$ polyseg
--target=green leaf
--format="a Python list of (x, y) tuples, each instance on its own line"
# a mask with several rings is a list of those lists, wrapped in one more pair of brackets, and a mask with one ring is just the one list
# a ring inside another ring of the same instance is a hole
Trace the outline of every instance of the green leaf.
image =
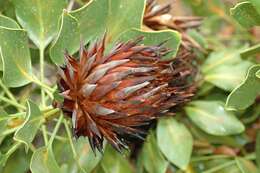
[(213, 15), (218, 15), (220, 12), (221, 14), (225, 12), (224, 10), (225, 6), (224, 1), (220, 0), (214, 0), (210, 1), (206, 0), (197, 0), (199, 1), (193, 0), (183, 0), (185, 4), (189, 6), (191, 8), (192, 12), (199, 16), (205, 16), (205, 18), (210, 16)]
[(243, 124), (230, 112), (225, 110), (223, 105), (221, 102), (213, 101), (194, 101), (189, 104), (185, 109), (186, 112), (191, 121), (204, 131), (210, 134), (220, 136), (230, 135), (237, 134), (243, 132), (245, 128)]
[(165, 173), (169, 164), (168, 163), (163, 156), (156, 142), (155, 134), (154, 133), (150, 133), (147, 137), (142, 149), (142, 151), (140, 161), (144, 168), (150, 173)]
[(3, 27), (0, 26), (0, 56), (2, 60), (3, 64), (3, 81), (7, 86), (12, 87), (19, 87), (27, 84), (31, 81), (26, 78), (24, 74), (31, 75), (32, 71), (30, 55), (28, 45), (27, 35), (25, 31), (20, 29), (14, 29)]
[(91, 173), (105, 173), (105, 172), (101, 165), (97, 165), (99, 166)]
[(208, 72), (220, 66), (225, 65), (231, 65), (236, 64), (241, 62), (241, 59), (239, 55), (239, 51), (236, 49), (229, 50), (225, 49), (217, 51), (211, 53), (204, 63), (202, 67), (203, 72)]
[(55, 91), (53, 94), (54, 100), (55, 101), (59, 103), (63, 103), (64, 99), (64, 96), (61, 95), (59, 90), (58, 89), (56, 90)]
[[(4, 16), (0, 14), (0, 26), (3, 27), (4, 27), (12, 29), (20, 29), (19, 25), (12, 19), (8, 17)], [(0, 60), (0, 70), (3, 70), (3, 65), (1, 57)]]
[(242, 81), (245, 76), (247, 69), (253, 64), (249, 62), (243, 62), (232, 67), (233, 66), (222, 66), (215, 69), (205, 75), (205, 80), (212, 83), (213, 84), (218, 87), (227, 91), (230, 91), (236, 87)]
[(2, 170), (0, 167), (0, 172), (3, 173), (24, 173), (28, 171), (29, 170), (29, 166), (31, 155), (30, 153), (25, 153), (24, 149), (21, 148), (21, 149), (16, 150), (8, 159)]
[[(67, 17), (64, 17), (63, 21), (60, 26), (60, 32), (55, 41), (51, 49), (50, 55), (54, 63), (63, 63), (64, 59), (63, 55), (64, 53), (64, 49), (67, 49), (71, 54), (75, 53), (78, 49), (80, 45), (80, 39), (85, 43), (90, 40), (98, 37), (104, 33), (106, 28), (106, 21), (108, 14), (108, 8), (109, 0), (92, 0), (81, 8), (67, 14)], [(71, 32), (74, 29), (76, 33)]]
[(181, 40), (181, 36), (178, 32), (171, 30), (158, 31), (148, 32), (143, 31), (136, 29), (132, 29), (128, 31), (127, 31), (121, 35), (117, 41), (129, 41), (129, 40), (137, 38), (141, 36), (144, 36), (144, 40), (141, 42), (145, 45), (157, 45), (166, 41), (165, 46), (166, 47), (172, 50), (171, 51), (167, 56), (166, 55), (163, 59), (167, 60), (168, 59), (173, 59), (171, 58), (177, 55), (178, 49), (180, 45)]
[(256, 148), (256, 162), (258, 166), (259, 171), (260, 169), (260, 130), (258, 130), (256, 140), (256, 146), (255, 144)]
[(8, 17), (4, 16), (0, 14), (0, 26), (6, 27), (7, 28), (20, 29), (19, 25), (12, 19)]
[(9, 115), (0, 107), (0, 135), (1, 137), (1, 133), (7, 128), (8, 118), (7, 116)]
[(256, 97), (260, 92), (260, 78), (256, 77), (256, 72), (260, 70), (260, 65), (254, 65), (249, 69), (245, 80), (235, 89), (231, 92), (227, 99), (226, 103), (226, 107), (229, 109), (245, 109), (251, 105), (252, 104), (253, 104)]
[(259, 15), (260, 13), (260, 1), (258, 0), (249, 0), (258, 12)]
[(10, 156), (17, 150), (20, 145), (20, 144), (19, 142), (15, 142), (15, 143), (11, 145), (11, 146), (6, 153), (2, 154), (1, 152), (0, 155), (0, 167), (6, 166), (5, 165)]
[(30, 168), (32, 172), (33, 173), (62, 173), (61, 170), (58, 165), (56, 161), (53, 153), (51, 148), (49, 147), (42, 147), (38, 149), (33, 153), (33, 155), (31, 159)]
[(242, 82), (247, 70), (253, 64), (250, 62), (241, 60), (240, 56), (239, 55), (239, 51), (235, 50), (230, 51), (224, 50), (225, 51), (220, 51), (211, 53), (210, 55), (204, 63), (202, 67), (202, 72), (204, 75), (204, 79), (208, 82), (209, 82), (222, 89), (228, 91), (232, 91), (238, 84)]
[(14, 18), (15, 18), (15, 12), (13, 4), (9, 1), (11, 0), (0, 0), (0, 13), (3, 14), (4, 14), (9, 17)]
[(164, 119), (160, 119), (157, 128), (157, 144), (162, 152), (166, 158), (178, 167), (184, 170), (186, 169), (189, 163), (192, 151), (193, 140), (191, 135), (187, 128), (182, 124), (178, 122), (173, 118), (162, 118)]
[(196, 93), (198, 97), (199, 96), (204, 96), (209, 94), (212, 89), (214, 89), (214, 85), (208, 82), (203, 82), (203, 83), (199, 88), (198, 92)]
[[(107, 36), (107, 42), (110, 43), (114, 41), (120, 34), (131, 28), (141, 28), (142, 20), (144, 11), (145, 1), (143, 0), (92, 0), (87, 4), (83, 7), (74, 11), (70, 12), (71, 19), (65, 19), (69, 21), (64, 21), (60, 28), (60, 34), (57, 36), (55, 44), (52, 46), (51, 55), (52, 59), (56, 63), (63, 63), (63, 55), (65, 47), (72, 54), (76, 52), (81, 44), (77, 41), (81, 38), (84, 43), (99, 38), (106, 32)], [(77, 32), (73, 36), (72, 30), (77, 31), (80, 30), (80, 36)], [(78, 24), (72, 19), (74, 16), (77, 20)]]
[(95, 155), (90, 146), (88, 140), (88, 138), (81, 136), (83, 137), (81, 137), (77, 139), (71, 139), (74, 141), (72, 141), (74, 146), (76, 155), (73, 154), (69, 140), (63, 139), (65, 140), (55, 140), (53, 144), (53, 152), (58, 163), (62, 163), (61, 165), (62, 169), (66, 169), (65, 173), (73, 173), (71, 172), (80, 173), (89, 173), (93, 171), (95, 169), (102, 158), (103, 155), (99, 152)]
[(234, 147), (240, 148), (244, 146), (245, 144), (249, 142), (249, 141), (246, 137), (246, 136), (242, 134), (229, 136), (219, 136), (211, 135), (205, 132), (198, 127), (194, 126), (195, 125), (190, 124), (189, 129), (195, 139), (203, 141), (207, 141), (211, 144), (220, 144), (229, 146)]
[(251, 162), (241, 157), (235, 159), (237, 166), (241, 172), (242, 173), (259, 173), (255, 165)]
[(77, 19), (68, 13), (69, 12), (64, 11), (60, 21), (60, 29), (55, 41), (52, 43), (52, 47), (50, 49), (50, 56), (53, 62), (57, 64), (63, 64), (64, 62), (64, 51), (66, 50), (71, 54), (72, 54), (77, 51), (78, 47), (79, 47), (80, 39), (79, 25)]
[(256, 75), (259, 79), (260, 77), (260, 71), (259, 69), (256, 73)]
[(45, 1), (39, 0), (12, 0), (14, 5), (15, 5), (16, 16), (19, 22), (22, 26), (22, 27), (28, 31), (28, 34), (30, 38), (35, 44), (38, 48), (44, 48), (49, 44), (56, 34), (57, 33), (59, 16), (60, 17), (61, 16), (63, 8), (65, 8), (66, 2), (66, 0), (43, 0)]
[(253, 5), (252, 3), (248, 2), (240, 2), (242, 3), (238, 3), (234, 8), (231, 8), (230, 12), (232, 17), (233, 16), (236, 19), (239, 24), (246, 28), (250, 28), (254, 26), (259, 26), (260, 24), (260, 13), (258, 13), (256, 9)]
[(42, 117), (41, 119), (42, 114), (40, 110), (36, 104), (30, 101), (28, 101), (27, 104), (27, 112), (26, 119), (21, 127), (16, 131), (14, 136), (14, 140), (24, 143), (26, 144), (27, 150), (30, 144), (33, 140), (40, 126), (43, 121)]
[(259, 53), (260, 53), (260, 44), (256, 44), (258, 45), (255, 45), (242, 51), (240, 54), (242, 58), (246, 58), (256, 54)]
[(103, 35), (105, 31), (107, 32), (108, 42), (112, 42), (119, 34), (131, 28), (141, 28), (143, 15), (144, 11), (145, 1), (143, 0), (123, 0), (125, 1), (119, 0), (94, 0), (88, 5), (87, 5), (82, 8), (71, 13), (74, 16), (78, 19), (80, 25), (81, 33), (83, 37), (84, 41), (86, 41), (97, 36)]
[(208, 48), (208, 44), (206, 40), (203, 35), (199, 33), (196, 29), (189, 29), (191, 30), (187, 30), (189, 31), (187, 32), (189, 36), (193, 39), (194, 39), (195, 42), (200, 46), (207, 49)]
[(97, 165), (101, 159), (102, 157), (101, 153), (97, 152), (95, 156), (94, 152), (91, 149), (87, 138), (85, 138), (81, 137), (75, 141), (75, 145), (76, 151), (79, 157), (78, 159), (79, 163), (79, 165), (83, 170), (84, 168), (85, 173), (90, 173)]
[(127, 159), (122, 157), (123, 156), (114, 150), (111, 146), (107, 146), (105, 151), (104, 156), (101, 162), (102, 168), (104, 169), (105, 173), (131, 173), (133, 172), (130, 166), (130, 164)]
[[(256, 170), (256, 168), (252, 161), (247, 160), (241, 157), (238, 157), (233, 160), (234, 159), (217, 159), (206, 161), (206, 164), (200, 163), (198, 164), (203, 164), (204, 169), (203, 173), (205, 172), (206, 173), (257, 173)], [(199, 166), (199, 165), (197, 166), (202, 167), (201, 165)], [(205, 169), (206, 167), (206, 171)]]

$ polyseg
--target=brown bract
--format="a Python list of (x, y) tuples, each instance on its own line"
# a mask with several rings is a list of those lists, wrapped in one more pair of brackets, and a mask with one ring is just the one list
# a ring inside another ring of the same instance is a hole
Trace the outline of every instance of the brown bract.
[(60, 68), (59, 73), (60, 78), (59, 82), (61, 93), (65, 98), (62, 107), (63, 111), (72, 117), (74, 133), (77, 136), (87, 136), (93, 150), (97, 149), (102, 152), (104, 138), (115, 148), (120, 151), (128, 146), (129, 137), (143, 138), (146, 133), (143, 127), (150, 124), (152, 120), (166, 113), (170, 108), (186, 101), (191, 97), (194, 89), (192, 85), (188, 84), (187, 79), (194, 74), (193, 68), (187, 60), (188, 56), (178, 57), (171, 61), (162, 61), (161, 58), (171, 51), (162, 44), (154, 46), (146, 46), (138, 44), (142, 41), (142, 37), (126, 42), (119, 43), (107, 54), (104, 53), (105, 49), (105, 35), (101, 40), (95, 43), (86, 50), (82, 45), (81, 47), (78, 59), (67, 54), (65, 55), (66, 63), (64, 67)]

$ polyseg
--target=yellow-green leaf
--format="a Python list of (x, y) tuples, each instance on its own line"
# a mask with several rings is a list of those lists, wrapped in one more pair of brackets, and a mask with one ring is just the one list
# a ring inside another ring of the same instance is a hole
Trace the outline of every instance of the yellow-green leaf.
[(0, 151), (0, 167), (6, 166), (5, 165), (9, 157), (19, 148), (20, 144), (19, 142), (16, 142), (12, 144), (6, 153), (2, 154)]
[(157, 137), (157, 144), (164, 155), (169, 161), (178, 167), (184, 170), (186, 169), (189, 163), (192, 151), (193, 141), (193, 139), (189, 131), (184, 125), (179, 122), (178, 122), (173, 118), (164, 118), (159, 120), (156, 131)]
[(5, 84), (10, 87), (19, 87), (27, 84), (31, 81), (25, 75), (30, 76), (32, 72), (31, 62), (29, 50), (28, 46), (28, 42), (27, 35), (25, 31), (21, 29), (8, 28), (0, 26), (0, 58), (2, 59), (3, 67), (3, 79), (2, 79)]
[(17, 141), (25, 143), (28, 149), (28, 147), (33, 140), (40, 126), (43, 121), (42, 117), (41, 119), (42, 114), (40, 110), (36, 104), (31, 101), (28, 101), (27, 104), (27, 112), (26, 119), (21, 127), (15, 132), (14, 139)]
[(56, 39), (52, 44), (52, 46), (50, 50), (50, 56), (53, 62), (57, 64), (63, 64), (64, 62), (64, 54), (65, 50), (72, 54), (77, 51), (80, 41), (80, 37), (78, 20), (67, 12), (65, 10), (60, 20), (60, 29), (56, 38)]
[(227, 99), (226, 103), (226, 107), (229, 109), (245, 109), (254, 103), (254, 101), (257, 96), (260, 92), (260, 78), (257, 77), (256, 74), (260, 69), (260, 65), (259, 64), (253, 66), (249, 69), (246, 77), (244, 81), (231, 92)]
[(141, 28), (142, 21), (144, 10), (145, 0), (123, 0), (125, 1), (119, 0), (92, 0), (90, 3), (82, 8), (70, 13), (78, 19), (80, 26), (81, 33), (85, 42), (91, 38), (95, 38), (97, 36), (103, 35), (105, 31), (107, 32), (108, 42), (112, 42), (119, 34), (131, 28)]
[(233, 8), (231, 8), (230, 12), (233, 17), (237, 20), (239, 24), (246, 28), (250, 28), (254, 26), (259, 26), (260, 24), (260, 15), (257, 11), (253, 4), (247, 1), (239, 3)]
[(101, 153), (96, 153), (96, 155), (95, 155), (90, 146), (87, 138), (82, 137), (78, 139), (75, 141), (75, 145), (76, 151), (78, 155), (78, 159), (79, 165), (86, 173), (90, 173), (97, 165), (101, 159), (102, 157)]
[[(1, 108), (0, 109), (0, 135), (1, 137), (1, 133), (7, 128), (8, 116), (7, 118), (8, 114)], [(1, 144), (1, 139), (0, 142)]]
[(201, 129), (206, 132), (213, 135), (222, 136), (229, 135), (238, 134), (244, 131), (245, 127), (244, 126), (235, 116), (232, 112), (228, 111), (225, 110), (223, 105), (221, 102), (215, 101), (192, 101), (185, 109), (185, 110), (188, 116), (192, 121), (195, 124)]
[(256, 144), (256, 162), (258, 166), (259, 171), (260, 169), (260, 130), (257, 131)]
[(8, 17), (4, 16), (0, 14), (0, 26), (1, 26), (9, 28), (20, 29), (19, 25), (12, 19)]
[[(91, 0), (90, 2), (81, 8), (71, 12), (69, 14), (71, 18), (69, 19), (65, 19), (60, 27), (60, 33), (57, 37), (51, 51), (51, 56), (52, 60), (56, 63), (63, 63), (63, 57), (64, 49), (68, 49), (71, 54), (75, 53), (78, 49), (80, 45), (79, 40), (83, 41), (85, 44), (89, 41), (94, 40), (101, 37), (105, 32), (107, 35), (107, 43), (111, 43), (122, 33), (131, 28), (141, 28), (142, 21), (144, 10), (145, 0)], [(73, 18), (74, 16), (77, 21), (77, 23)], [(79, 28), (80, 34), (77, 34)], [(74, 30), (76, 33), (73, 33)]]
[(169, 164), (168, 162), (163, 156), (156, 141), (155, 134), (155, 133), (151, 132), (147, 137), (143, 146), (142, 151), (140, 154), (140, 166), (144, 167), (147, 172), (152, 173), (165, 173), (166, 170)]
[(260, 1), (258, 0), (249, 0), (253, 5), (258, 12), (259, 15), (260, 13)]
[(118, 40), (116, 40), (117, 42), (120, 41), (126, 41), (137, 38), (141, 36), (144, 36), (144, 40), (141, 42), (145, 45), (157, 45), (166, 41), (165, 46), (165, 47), (170, 49), (171, 51), (167, 56), (163, 57), (164, 60), (173, 59), (171, 58), (175, 57), (178, 51), (180, 45), (181, 39), (181, 35), (177, 32), (172, 30), (168, 30), (158, 31), (148, 32), (142, 31), (138, 29), (132, 29), (127, 31), (121, 35), (120, 36)]
[(235, 159), (237, 166), (241, 173), (259, 173), (255, 165), (251, 162), (241, 157), (239, 157)]
[(33, 153), (31, 160), (30, 167), (30, 171), (31, 169), (32, 173), (62, 173), (61, 170), (56, 161), (53, 153), (51, 147), (42, 147), (38, 149)]
[[(18, 24), (12, 19), (3, 15), (0, 14), (0, 26), (8, 28), (18, 29), (20, 28)], [(0, 70), (3, 70), (3, 67), (2, 60), (0, 57)]]
[(105, 151), (104, 156), (101, 162), (101, 165), (105, 173), (131, 173), (133, 172), (131, 168), (130, 164), (127, 159), (128, 158), (124, 158), (123, 156), (110, 146), (107, 146)]
[(251, 62), (247, 61), (241, 59), (238, 50), (222, 50), (224, 51), (219, 51), (211, 53), (202, 66), (202, 72), (206, 81), (211, 83), (220, 88), (227, 91), (231, 91), (240, 83), (241, 83), (246, 74), (247, 69), (253, 64)]
[(38, 48), (44, 48), (49, 44), (56, 34), (57, 33), (59, 16), (60, 17), (61, 16), (63, 8), (67, 7), (66, 6), (66, 0), (12, 0), (13, 3), (15, 7), (16, 16), (19, 22), (22, 26), (22, 27), (28, 31), (28, 34), (30, 38), (35, 44)]

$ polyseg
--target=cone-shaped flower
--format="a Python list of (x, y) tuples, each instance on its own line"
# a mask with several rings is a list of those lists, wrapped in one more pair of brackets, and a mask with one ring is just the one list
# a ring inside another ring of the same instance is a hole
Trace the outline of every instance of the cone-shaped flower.
[(128, 146), (129, 137), (143, 138), (145, 134), (144, 126), (148, 125), (154, 119), (164, 114), (172, 107), (184, 102), (188, 100), (192, 95), (193, 89), (192, 85), (187, 85), (187, 78), (192, 75), (193, 71), (189, 63), (180, 57), (170, 61), (162, 61), (161, 58), (171, 51), (162, 44), (155, 46), (150, 46), (138, 45), (142, 41), (141, 37), (137, 39), (117, 44), (109, 53), (105, 54), (105, 37), (91, 46), (86, 49), (81, 45), (78, 59), (66, 54), (65, 57), (66, 61), (65, 66), (61, 67), (59, 71), (59, 83), (61, 94), (65, 97), (62, 107), (63, 111), (67, 113), (72, 119), (73, 128), (75, 136), (87, 136), (93, 150), (97, 149), (102, 152), (103, 142), (104, 138), (115, 148), (120, 151)]

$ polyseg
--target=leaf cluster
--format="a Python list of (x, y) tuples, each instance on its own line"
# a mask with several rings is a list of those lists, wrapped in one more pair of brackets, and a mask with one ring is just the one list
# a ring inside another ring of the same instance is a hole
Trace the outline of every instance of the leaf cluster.
[(86, 44), (97, 39), (106, 33), (108, 50), (117, 42), (144, 36), (143, 45), (156, 45), (168, 39), (166, 46), (173, 50), (164, 58), (169, 59), (176, 57), (181, 44), (181, 34), (173, 30), (149, 31), (143, 27), (143, 19), (146, 0), (93, 0), (86, 2), (79, 0), (6, 0), (0, 0), (0, 68), (1, 72), (0, 91), (0, 173), (25, 173), (29, 171), (33, 173), (128, 173), (136, 172), (141, 173), (194, 173), (223, 173), (227, 172), (248, 173), (257, 173), (260, 169), (260, 113), (259, 102), (256, 98), (260, 91), (260, 66), (257, 60), (260, 50), (259, 40), (251, 31), (260, 24), (260, 0), (250, 0), (236, 4), (230, 4), (222, 0), (202, 1), (184, 0), (182, 5), (173, 8), (187, 9), (195, 15), (204, 16), (204, 21), (200, 29), (191, 29), (186, 32), (192, 39), (202, 47), (205, 52), (194, 49), (198, 61), (197, 64), (200, 74), (197, 81), (198, 90), (193, 100), (178, 111), (175, 117), (169, 116), (160, 119), (139, 148), (134, 157), (127, 151), (122, 155), (107, 145), (103, 155), (99, 153), (95, 155), (91, 150), (87, 139), (82, 137), (76, 140), (71, 133), (71, 122), (62, 113), (59, 109), (52, 107), (53, 99), (59, 99), (56, 92), (56, 66), (64, 63), (64, 49), (71, 54), (77, 53), (81, 41)]

